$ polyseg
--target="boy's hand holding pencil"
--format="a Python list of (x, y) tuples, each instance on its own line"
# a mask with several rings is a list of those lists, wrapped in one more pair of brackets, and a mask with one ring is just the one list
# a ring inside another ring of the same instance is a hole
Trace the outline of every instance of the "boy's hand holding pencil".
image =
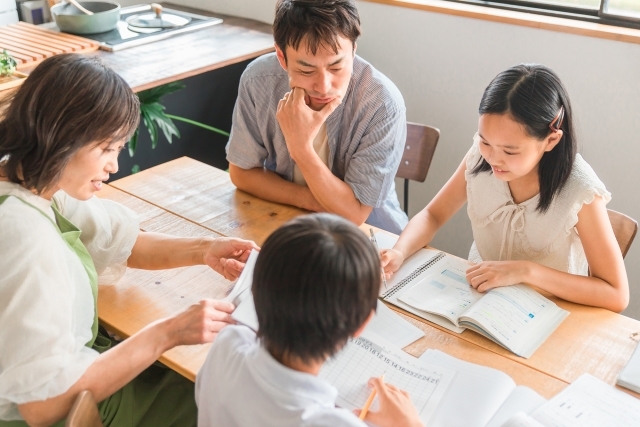
[[(354, 412), (360, 419), (368, 421), (380, 427), (394, 426), (413, 427), (424, 427), (417, 411), (412, 403), (408, 392), (400, 389), (391, 384), (384, 383), (384, 374), (378, 378), (371, 378), (368, 383), (373, 389), (363, 408)], [(380, 407), (378, 411), (368, 411), (375, 398), (377, 394)]]

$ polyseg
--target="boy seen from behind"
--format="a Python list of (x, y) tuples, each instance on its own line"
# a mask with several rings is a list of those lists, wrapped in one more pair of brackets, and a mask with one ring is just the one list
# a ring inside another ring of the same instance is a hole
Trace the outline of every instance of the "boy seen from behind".
[[(317, 376), (325, 361), (339, 351), (350, 337), (357, 337), (374, 315), (381, 278), (378, 253), (363, 233), (350, 222), (332, 214), (315, 214), (294, 219), (273, 233), (264, 244), (255, 266), (252, 289), (260, 328), (257, 334), (245, 326), (229, 326), (220, 332), (196, 380), (196, 399), (199, 409), (198, 426), (250, 427), (257, 426), (322, 426), (333, 427), (344, 426), (365, 427), (365, 423), (350, 411), (335, 407), (337, 389)], [(407, 393), (377, 379), (371, 379), (369, 384), (377, 390), (380, 411), (370, 411), (364, 420), (379, 426), (423, 426)]]

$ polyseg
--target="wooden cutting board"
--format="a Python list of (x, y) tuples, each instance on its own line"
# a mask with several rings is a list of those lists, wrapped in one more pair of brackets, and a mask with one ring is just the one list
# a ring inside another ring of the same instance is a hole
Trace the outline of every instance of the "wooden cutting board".
[(56, 54), (73, 52), (84, 53), (95, 51), (100, 47), (97, 42), (82, 37), (41, 28), (35, 25), (23, 22), (19, 22), (16, 24), (0, 27), (0, 52), (4, 49), (16, 60), (18, 70), (34, 66), (43, 60)]

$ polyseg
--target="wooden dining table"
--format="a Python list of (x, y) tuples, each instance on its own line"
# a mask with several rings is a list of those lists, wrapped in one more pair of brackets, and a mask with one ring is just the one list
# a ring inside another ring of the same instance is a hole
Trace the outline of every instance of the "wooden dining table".
[[(546, 398), (553, 396), (584, 373), (588, 373), (612, 385), (633, 351), (640, 336), (640, 322), (606, 310), (572, 303), (551, 297), (556, 304), (570, 312), (568, 317), (528, 360), (517, 356), (483, 336), (468, 330), (458, 334), (393, 307), (400, 315), (423, 331), (425, 336), (403, 349), (410, 355), (419, 356), (428, 349), (437, 349), (463, 360), (501, 370), (513, 378), (517, 384), (530, 387)], [(253, 240), (259, 245), (276, 229), (291, 218), (308, 213), (298, 208), (265, 201), (239, 190), (232, 184), (228, 173), (192, 159), (183, 157), (112, 182), (102, 190), (98, 196), (120, 202), (141, 215), (141, 230), (167, 233), (172, 235), (212, 237), (230, 236)], [(109, 329), (124, 337), (130, 336), (151, 322), (175, 313), (204, 298), (224, 298), (234, 285), (203, 265), (170, 270), (148, 271), (129, 269), (118, 283), (100, 286), (98, 304), (99, 320)], [(193, 381), (211, 345), (177, 347), (163, 354), (161, 361)], [(629, 390), (620, 388), (628, 393), (640, 397)], [(367, 233), (370, 226), (362, 226)]]

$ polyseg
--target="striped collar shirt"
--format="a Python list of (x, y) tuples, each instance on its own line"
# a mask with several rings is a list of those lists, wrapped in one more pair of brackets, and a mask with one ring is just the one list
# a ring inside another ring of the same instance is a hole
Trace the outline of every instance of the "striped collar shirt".
[[(366, 223), (399, 234), (407, 223), (407, 217), (400, 208), (396, 194), (394, 178), (400, 161), (406, 140), (406, 110), (402, 96), (396, 86), (385, 76), (364, 60), (355, 56), (351, 80), (342, 102), (328, 118), (326, 124), (329, 149), (328, 164), (333, 174), (351, 187), (357, 199), (363, 204), (374, 208)], [(274, 53), (259, 57), (247, 67), (241, 78), (237, 102), (234, 109), (232, 131), (227, 147), (227, 161), (243, 169), (263, 167), (276, 173), (286, 180), (293, 181), (294, 162), (289, 154), (285, 140), (275, 116), (278, 102), (290, 88), (287, 74), (278, 63)]]

